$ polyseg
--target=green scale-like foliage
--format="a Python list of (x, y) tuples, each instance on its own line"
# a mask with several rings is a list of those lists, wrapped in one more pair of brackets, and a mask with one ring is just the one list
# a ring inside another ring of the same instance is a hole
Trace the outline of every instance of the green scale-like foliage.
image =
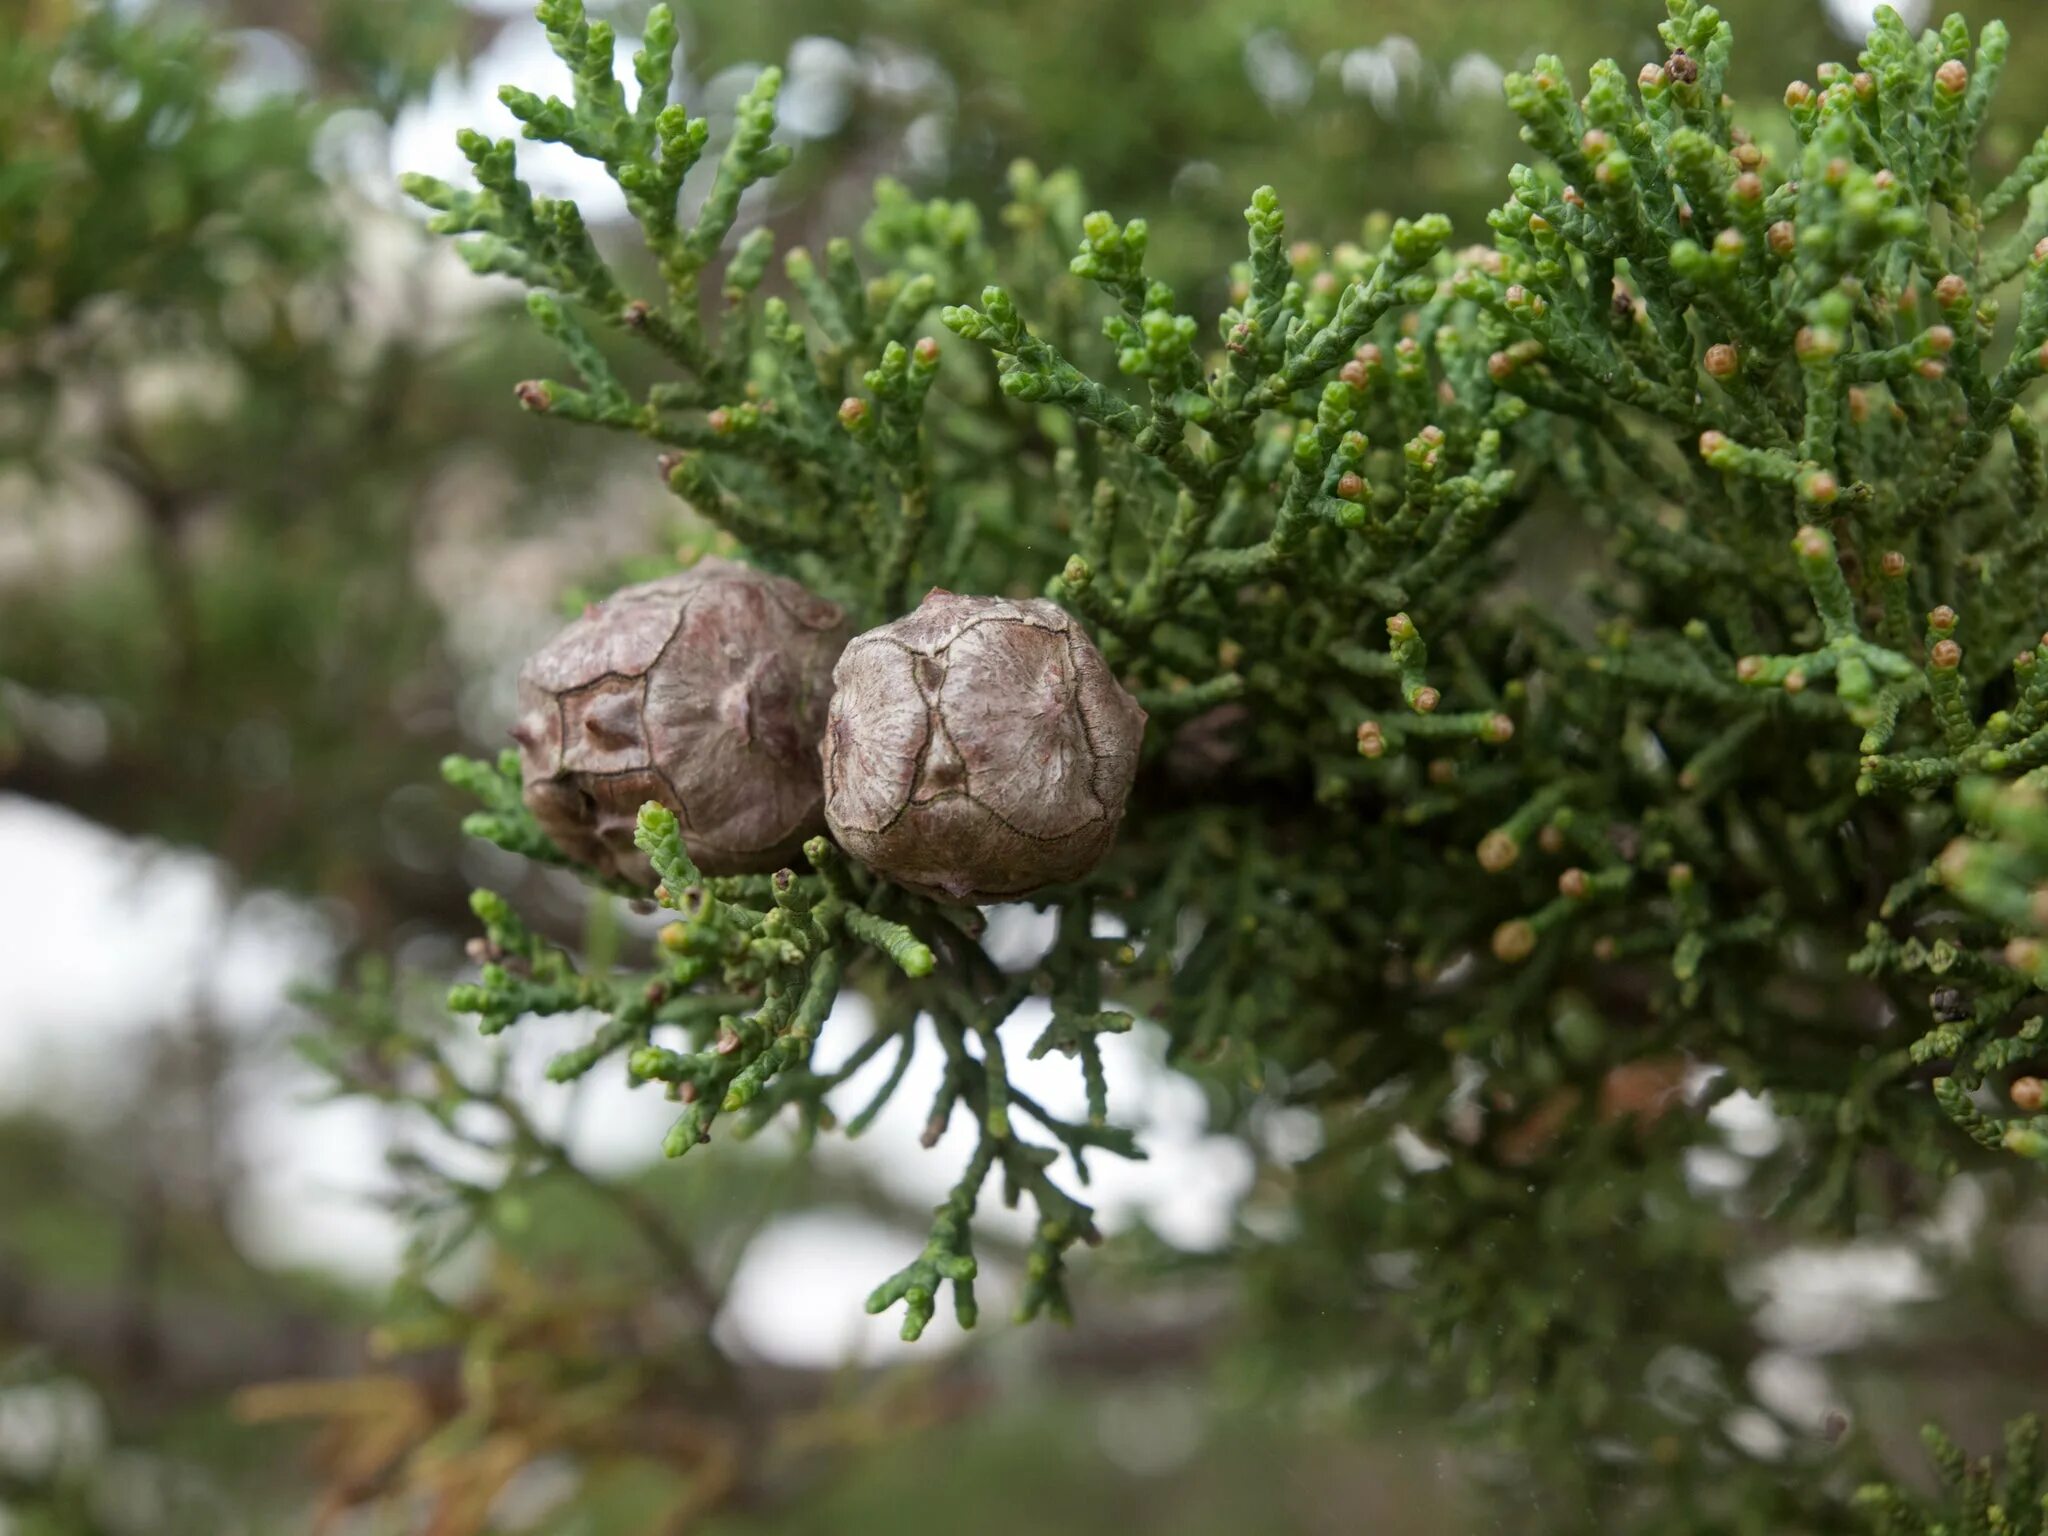
[[(1301, 1179), (1306, 1259), (1272, 1284), (1342, 1322), (1375, 1291), (1509, 1415), (1538, 1388), (1568, 1425), (1650, 1439), (1616, 1386), (1689, 1302), (1711, 1358), (1736, 1367), (1754, 1345), (1722, 1279), (1733, 1239), (1677, 1172), (1705, 1102), (1740, 1088), (1764, 1095), (1796, 1128), (1763, 1182), (1787, 1231), (1921, 1203), (1980, 1143), (2038, 1156), (2048, 1133), (1997, 1092), (2030, 1058), (2041, 947), (2003, 946), (2038, 930), (2039, 806), (1982, 788), (2048, 765), (2044, 467), (2029, 395), (2048, 346), (2047, 149), (1986, 190), (1973, 164), (2007, 37), (1949, 22), (1917, 39), (1886, 9), (1859, 59), (1790, 88), (1786, 114), (1741, 121), (1720, 90), (1731, 38), (1712, 7), (1673, 0), (1660, 63), (1595, 67), (1581, 96), (1551, 58), (1506, 87), (1539, 164), (1514, 168), (1489, 246), (1452, 252), (1444, 219), (1376, 220), (1330, 251), (1290, 243), (1273, 193), (1255, 193), (1230, 306), (1206, 325), (1146, 271), (1146, 223), (1088, 212), (1073, 179), (1018, 166), (995, 233), (970, 209), (881, 187), (863, 264), (848, 241), (783, 262), (809, 321), (759, 291), (771, 254), (765, 229), (729, 242), (746, 188), (776, 171), (772, 71), (749, 94), (692, 224), (675, 207), (708, 133), (667, 100), (669, 20), (656, 10), (628, 104), (605, 27), (552, 0), (540, 12), (579, 85), (572, 104), (505, 92), (528, 132), (602, 161), (623, 188), (660, 274), (658, 296), (633, 295), (568, 204), (534, 197), (516, 177), (514, 145), (464, 136), (481, 191), (411, 182), (478, 269), (520, 276), (579, 378), (520, 385), (528, 409), (652, 438), (672, 489), (757, 563), (796, 575), (877, 623), (929, 588), (1046, 593), (1080, 616), (1153, 719), (1120, 847), (1095, 876), (1035, 899), (1060, 913), (1052, 950), (1010, 975), (979, 947), (979, 917), (904, 893), (813, 843), (809, 873), (702, 881), (655, 808), (640, 829), (680, 921), (645, 974), (597, 983), (533, 944), (495, 898), (480, 907), (503, 954), (454, 1004), (500, 1029), (524, 1014), (599, 1006), (609, 1019), (559, 1076), (615, 1058), (685, 1101), (670, 1152), (791, 1109), (807, 1131), (833, 1122), (824, 1096), (876, 1053), (939, 1048), (948, 1067), (932, 1127), (964, 1108), (982, 1134), (922, 1256), (874, 1294), (919, 1332), (948, 1280), (972, 1317), (970, 1220), (991, 1171), (1040, 1213), (1023, 1311), (1064, 1307), (1059, 1256), (1094, 1229), (1057, 1156), (1139, 1151), (1104, 1100), (1097, 1035), (1147, 1016), (1228, 1106), (1265, 1094), (1328, 1110), (1329, 1142)], [(1085, 1123), (1061, 1122), (1010, 1085), (998, 1025), (1033, 994), (1054, 1011), (1039, 1047), (1073, 1055), (1091, 1090)], [(491, 803), (476, 831), (545, 859), (510, 767), (457, 766)], [(878, 1029), (833, 1073), (809, 1066), (819, 1027), (842, 986), (875, 1000)], [(662, 382), (630, 391), (577, 316), (643, 339), (666, 363)], [(1423, 1266), (1401, 1284), (1368, 1280), (1372, 1253)], [(1605, 1281), (1584, 1278), (1594, 1243), (1614, 1248)], [(1551, 547), (1585, 578), (1544, 576)]]
[(2036, 1536), (2048, 1528), (2048, 1491), (2044, 1491), (2043, 1437), (2039, 1417), (2029, 1414), (2007, 1424), (2002, 1465), (1987, 1458), (1970, 1458), (1941, 1430), (1929, 1425), (1921, 1436), (1941, 1486), (1935, 1500), (1916, 1498), (1888, 1485), (1874, 1485), (1858, 1491), (1856, 1501), (1865, 1517), (1865, 1528), (1882, 1536)]

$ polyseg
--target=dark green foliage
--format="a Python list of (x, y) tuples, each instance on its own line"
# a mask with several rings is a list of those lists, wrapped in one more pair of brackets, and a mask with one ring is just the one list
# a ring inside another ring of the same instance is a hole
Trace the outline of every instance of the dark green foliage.
[[(0, 337), (68, 320), (92, 297), (115, 293), (144, 306), (218, 299), (228, 287), (258, 274), (275, 279), (318, 259), (338, 233), (331, 219), (307, 214), (320, 185), (305, 160), (314, 119), (289, 98), (275, 97), (251, 118), (222, 109), (215, 94), (225, 55), (199, 25), (137, 27), (101, 10), (44, 44), (10, 47), (0, 60), (0, 140), (11, 148), (0, 186)], [(251, 200), (243, 191), (257, 176), (268, 178), (268, 196)]]
[[(1986, 187), (1974, 164), (2007, 36), (1952, 21), (1917, 39), (1884, 11), (1863, 53), (1752, 121), (1723, 96), (1730, 30), (1712, 7), (1672, 0), (1661, 56), (1635, 78), (1603, 62), (1579, 98), (1552, 57), (1506, 84), (1539, 165), (1515, 167), (1488, 246), (1451, 253), (1445, 219), (1373, 220), (1362, 243), (1290, 246), (1276, 195), (1256, 192), (1229, 306), (1206, 324), (1149, 272), (1149, 226), (1089, 212), (1071, 178), (1017, 167), (997, 238), (967, 208), (884, 190), (867, 234), (878, 277), (842, 242), (785, 264), (811, 322), (762, 297), (764, 231), (723, 252), (743, 189), (776, 169), (770, 75), (748, 97), (695, 224), (677, 220), (674, 189), (707, 142), (645, 55), (631, 106), (611, 76), (611, 37), (566, 4), (541, 13), (580, 84), (573, 105), (508, 95), (529, 130), (603, 162), (626, 191), (664, 281), (658, 298), (633, 297), (567, 205), (530, 197), (509, 143), (465, 140), (482, 192), (412, 183), (481, 269), (520, 275), (580, 379), (520, 386), (528, 409), (640, 433), (664, 445), (668, 485), (751, 557), (885, 620), (927, 588), (1049, 594), (1079, 614), (1154, 721), (1120, 848), (1096, 876), (1038, 899), (1061, 914), (1051, 951), (1008, 975), (975, 942), (980, 920), (892, 890), (813, 843), (811, 873), (698, 882), (652, 810), (641, 827), (682, 923), (617, 997), (580, 1070), (613, 1051), (686, 1101), (670, 1152), (792, 1106), (807, 1133), (829, 1120), (810, 1051), (840, 984), (869, 992), (884, 1023), (854, 1054), (937, 1047), (948, 1065), (933, 1132), (964, 1104), (981, 1134), (922, 1256), (874, 1294), (920, 1332), (945, 1281), (972, 1321), (970, 1217), (991, 1171), (1040, 1213), (1022, 1310), (1065, 1310), (1061, 1255), (1094, 1224), (1051, 1173), (1060, 1153), (1138, 1151), (1102, 1098), (1094, 1035), (1133, 1014), (1157, 1021), (1225, 1119), (1277, 1099), (1320, 1111), (1327, 1145), (1302, 1172), (1294, 1238), (1264, 1254), (1274, 1295), (1387, 1341), (1414, 1340), (1488, 1428), (1603, 1504), (1660, 1475), (1698, 1528), (1839, 1529), (1840, 1502), (1792, 1475), (1813, 1445), (1771, 1473), (1721, 1431), (1759, 1342), (1728, 1270), (1774, 1243), (1921, 1212), (1980, 1144), (2038, 1155), (2044, 1125), (1993, 1102), (1988, 1086), (2027, 1069), (2038, 1030), (2040, 819), (2032, 791), (1956, 786), (2022, 779), (2048, 760), (2041, 443), (2027, 395), (2048, 355), (2048, 258), (2035, 255), (2038, 156)], [(1682, 1172), (1712, 1102), (1738, 1089), (1767, 1097), (1791, 1132), (1727, 1202), (1703, 1195)], [(1089, 1122), (1062, 1123), (1013, 1090), (998, 1025), (1035, 993), (1090, 1082)], [(487, 1024), (604, 999), (493, 904), (492, 944), (527, 961), (452, 999)], [(677, 376), (630, 391), (562, 301), (646, 339)], [(1702, 1359), (1701, 1392), (1643, 1400), (1643, 1380), (1677, 1343)], [(493, 839), (532, 846), (507, 788), (489, 780)], [(707, 324), (704, 276), (724, 257), (722, 314)], [(910, 340), (931, 310), (964, 347)], [(1548, 542), (1584, 573), (1566, 584), (1537, 556)]]
[[(291, 93), (238, 100), (228, 86), (236, 50), (178, 9), (83, 7), (30, 5), (24, 33), (0, 43), (0, 517), (10, 536), (0, 579), (0, 775), (8, 789), (219, 853), (235, 870), (299, 887), (348, 891), (374, 932), (408, 910), (460, 911), (460, 888), (387, 851), (392, 805), (428, 754), (455, 745), (442, 617), (421, 562), (452, 477), (487, 453), (521, 479), (555, 454), (500, 421), (467, 369), (495, 377), (512, 347), (537, 344), (484, 321), (460, 350), (408, 312), (421, 253), (398, 257), (388, 286), (364, 285), (348, 205), (314, 166), (315, 144), (343, 102)], [(440, 5), (348, 0), (297, 20), (329, 31), (322, 62), (389, 112), (448, 12)], [(452, 855), (454, 842), (436, 810), (426, 834)]]

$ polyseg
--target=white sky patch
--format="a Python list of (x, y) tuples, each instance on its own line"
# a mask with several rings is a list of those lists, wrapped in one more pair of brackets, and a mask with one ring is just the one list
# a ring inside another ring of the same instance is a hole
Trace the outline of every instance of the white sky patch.
[(1722, 1132), (1729, 1150), (1739, 1156), (1755, 1159), (1766, 1157), (1776, 1150), (1783, 1140), (1784, 1127), (1766, 1099), (1738, 1089), (1714, 1104), (1708, 1112), (1708, 1122)]
[[(1415, 87), (1422, 77), (1423, 63), (1420, 48), (1409, 38), (1396, 34), (1383, 39), (1379, 44), (1354, 49), (1342, 55), (1338, 68), (1340, 80), (1347, 94), (1367, 96), (1380, 116), (1391, 117), (1397, 112), (1403, 89)], [(1496, 68), (1493, 78), (1496, 91), (1501, 77)], [(1478, 55), (1467, 55), (1467, 59), (1480, 58), (1481, 65), (1487, 62)]]
[(1505, 74), (1501, 66), (1487, 55), (1474, 51), (1460, 56), (1451, 66), (1446, 79), (1446, 88), (1453, 97), (1462, 100), (1477, 99), (1496, 104), (1501, 98)]
[(1313, 90), (1314, 78), (1312, 69), (1281, 32), (1269, 29), (1253, 34), (1243, 46), (1243, 63), (1248, 81), (1268, 107), (1277, 112), (1296, 110), (1306, 103)]
[(1050, 949), (1057, 935), (1058, 913), (1050, 909), (1041, 910), (1024, 903), (1009, 903), (986, 908), (987, 926), (981, 940), (984, 950), (997, 965), (1006, 971), (1017, 972), (1037, 963)]
[(1784, 1350), (1768, 1350), (1751, 1362), (1747, 1372), (1748, 1383), (1760, 1402), (1788, 1425), (1820, 1433), (1830, 1413), (1846, 1410), (1825, 1369), (1813, 1359)]
[(1745, 1288), (1762, 1300), (1758, 1321), (1761, 1333), (1788, 1348), (1809, 1355), (1852, 1349), (1882, 1331), (1889, 1319), (1905, 1306), (1933, 1299), (1937, 1289), (1925, 1262), (1905, 1243), (1870, 1241), (1830, 1248), (1801, 1248), (1784, 1251), (1750, 1268), (1744, 1276)]
[(1767, 1461), (1780, 1459), (1789, 1448), (1789, 1438), (1781, 1425), (1767, 1414), (1755, 1408), (1743, 1408), (1730, 1413), (1721, 1423), (1729, 1438), (1752, 1456)]
[(252, 1030), (272, 1018), (284, 989), (294, 980), (319, 973), (331, 953), (323, 926), (309, 909), (269, 895), (233, 900), (214, 862), (203, 855), (124, 838), (75, 815), (21, 797), (0, 795), (0, 929), (13, 953), (0, 969), (0, 1103), (49, 1102), (53, 1092), (96, 1089), (117, 1057), (147, 1034), (205, 1007), (231, 1030)]
[[(871, 1362), (900, 1357), (901, 1305), (872, 1316), (863, 1305), (873, 1288), (915, 1258), (920, 1244), (855, 1210), (824, 1209), (779, 1217), (767, 1225), (750, 1244), (735, 1276), (717, 1331), (725, 1343), (737, 1343), (765, 1359), (795, 1367), (830, 1368), (849, 1361)], [(937, 1309), (917, 1347), (921, 1354), (961, 1343), (950, 1284), (937, 1297)], [(1007, 1315), (1015, 1291), (984, 1257), (974, 1287), (983, 1314), (993, 1319)]]
[(918, 114), (905, 129), (902, 147), (908, 169), (922, 177), (937, 178), (945, 175), (951, 149), (947, 114), (938, 110)]
[[(1070, 1193), (1095, 1208), (1099, 1225), (1109, 1234), (1145, 1220), (1171, 1242), (1193, 1249), (1215, 1249), (1228, 1240), (1236, 1204), (1251, 1186), (1252, 1157), (1236, 1139), (1208, 1134), (1202, 1090), (1163, 1064), (1164, 1036), (1143, 1024), (1133, 1033), (1101, 1037), (1111, 1118), (1136, 1128), (1148, 1158), (1135, 1163), (1097, 1150), (1086, 1158), (1092, 1182), (1083, 1187), (1064, 1156), (1052, 1173)], [(920, 1142), (943, 1072), (942, 1052), (922, 1021), (917, 1054), (891, 1102), (861, 1139), (820, 1138), (823, 1155), (859, 1158), (896, 1196), (919, 1205), (935, 1205), (946, 1196), (973, 1152), (977, 1133), (968, 1109), (957, 1105), (940, 1140), (928, 1150)], [(1013, 1085), (1056, 1117), (1085, 1119), (1087, 1108), (1081, 1065), (1053, 1051), (1033, 1062), (1027, 1053), (1050, 1016), (1044, 999), (1031, 999), (998, 1030)], [(870, 1019), (863, 1000), (843, 996), (820, 1035), (819, 1066), (824, 1070), (845, 1059), (866, 1037)], [(885, 1047), (834, 1095), (842, 1122), (859, 1113), (890, 1073), (898, 1046)], [(1027, 1203), (1014, 1213), (1002, 1207), (993, 1177), (984, 1191), (979, 1220), (1016, 1238), (1029, 1235), (1032, 1219)], [(1052, 1139), (1025, 1114), (1013, 1111), (1013, 1123), (1027, 1139), (1049, 1143)]]
[(226, 35), (234, 55), (226, 74), (215, 92), (215, 102), (230, 112), (245, 112), (276, 96), (304, 93), (312, 88), (314, 71), (302, 47), (283, 33), (266, 29), (239, 29)]
[(837, 39), (821, 36), (803, 36), (791, 45), (787, 60), (785, 82), (778, 103), (778, 124), (785, 133), (796, 138), (825, 138), (838, 131), (850, 115), (861, 74), (859, 61), (851, 49)]
[[(1845, 37), (1859, 42), (1868, 34), (1877, 8), (1885, 0), (1824, 0), (1825, 8), (1832, 22)], [(1925, 23), (1930, 9), (1929, 0), (1889, 0), (1909, 28), (1917, 29)]]
[[(497, 82), (511, 81), (543, 98), (574, 99), (573, 77), (535, 21), (506, 24), (466, 70), (443, 69), (424, 98), (409, 104), (398, 116), (389, 135), (388, 170), (378, 171), (370, 154), (340, 145), (328, 155), (365, 163), (357, 188), (368, 199), (421, 214), (396, 188), (396, 172), (423, 172), (468, 190), (475, 180), (455, 138), (463, 127), (518, 142), (518, 172), (538, 196), (573, 199), (590, 226), (622, 221), (627, 213), (624, 197), (601, 164), (581, 157), (565, 145), (525, 139), (521, 124), (497, 97)], [(800, 139), (835, 133), (851, 112), (861, 64), (843, 45), (824, 37), (805, 37), (792, 47), (780, 107), (780, 137)], [(713, 182), (738, 101), (755, 84), (764, 66), (758, 62), (735, 63), (699, 84), (683, 75), (684, 55), (679, 48), (672, 94), (710, 125), (710, 150), (685, 178), (681, 196), (685, 217), (692, 217)], [(631, 104), (635, 99), (630, 60), (642, 39), (622, 34), (615, 45), (615, 64)], [(759, 185), (745, 193), (739, 223), (744, 229), (767, 194)]]
[(236, 1239), (254, 1261), (272, 1266), (315, 1268), (370, 1287), (387, 1283), (399, 1266), (405, 1239), (403, 1227), (378, 1201), (391, 1185), (384, 1161), (391, 1121), (380, 1107), (359, 1101), (313, 1104), (309, 1099), (317, 1083), (310, 1069), (261, 1074), (260, 1091), (249, 1092), (239, 1110), (236, 1137), (250, 1174), (233, 1215)]
[(603, 1176), (623, 1176), (659, 1160), (662, 1140), (682, 1108), (666, 1098), (659, 1083), (630, 1084), (617, 1058), (603, 1062), (570, 1086), (548, 1081), (545, 1066), (559, 1052), (583, 1044), (605, 1020), (593, 1012), (546, 1018), (526, 1017), (506, 1035), (490, 1041), (476, 1036), (472, 1042), (477, 1058), (498, 1050), (511, 1050), (510, 1088), (546, 1132), (559, 1138), (582, 1164)]
[(84, 1383), (60, 1379), (47, 1381), (27, 1381), (0, 1389), (0, 1473), (32, 1482), (89, 1468), (103, 1455), (111, 1438), (104, 1409), (97, 1395)]
[[(332, 942), (315, 909), (270, 892), (234, 896), (217, 863), (204, 855), (125, 838), (73, 814), (19, 797), (0, 796), (0, 927), (13, 951), (0, 971), (0, 1112), (33, 1106), (89, 1125), (127, 1103), (148, 1060), (147, 1038), (184, 1025), (198, 1009), (244, 1039), (279, 1022), (291, 986), (321, 977), (332, 963)], [(315, 1078), (281, 1047), (253, 1051), (230, 1083), (236, 1150), (251, 1174), (235, 1219), (254, 1254), (271, 1262), (320, 1265), (362, 1280), (382, 1280), (396, 1263), (403, 1234), (368, 1199), (383, 1183), (383, 1121), (364, 1104), (310, 1104)]]
[[(519, 172), (539, 195), (574, 198), (591, 224), (625, 216), (624, 199), (601, 165), (584, 159), (563, 145), (531, 142), (520, 137), (521, 124), (495, 95), (499, 81), (516, 81), (539, 96), (573, 99), (573, 78), (567, 66), (553, 53), (540, 26), (530, 20), (505, 25), (466, 71), (442, 70), (426, 96), (403, 109), (392, 128), (391, 159), (397, 169), (431, 174), (462, 188), (474, 187), (469, 165), (456, 144), (457, 131), (468, 126), (496, 138), (519, 138)], [(617, 57), (623, 63), (639, 45), (638, 38), (622, 39)]]

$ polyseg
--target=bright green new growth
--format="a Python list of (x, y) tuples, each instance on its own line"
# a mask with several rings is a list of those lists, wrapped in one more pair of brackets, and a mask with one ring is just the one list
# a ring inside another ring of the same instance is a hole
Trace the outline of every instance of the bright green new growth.
[(1941, 1484), (1937, 1508), (1890, 1485), (1873, 1485), (1859, 1490), (1855, 1499), (1869, 1529), (1881, 1536), (1960, 1536), (1964, 1533), (1982, 1533), (1986, 1536), (2039, 1536), (2048, 1529), (2048, 1465), (2044, 1465), (2044, 1441), (2039, 1417), (2029, 1413), (2005, 1426), (2003, 1463), (1995, 1468), (1990, 1458), (1970, 1458), (1939, 1428), (1928, 1425), (1921, 1438)]
[[(1120, 848), (1095, 876), (1038, 899), (1060, 914), (1051, 950), (1008, 974), (978, 944), (979, 918), (892, 889), (813, 842), (810, 873), (700, 881), (654, 807), (640, 831), (678, 911), (647, 974), (593, 984), (490, 904), (491, 942), (510, 956), (452, 999), (495, 1029), (526, 1013), (598, 1006), (610, 1019), (557, 1076), (618, 1056), (685, 1102), (668, 1150), (793, 1109), (806, 1134), (833, 1121), (824, 1096), (883, 1050), (896, 1061), (864, 1128), (928, 1033), (947, 1064), (930, 1136), (964, 1105), (980, 1138), (923, 1254), (873, 1295), (919, 1333), (943, 1281), (973, 1319), (971, 1220), (991, 1171), (1039, 1212), (1022, 1311), (1065, 1310), (1060, 1255), (1094, 1223), (1052, 1176), (1059, 1154), (1140, 1152), (1109, 1119), (1097, 1037), (1150, 1017), (1228, 1116), (1267, 1096), (1326, 1110), (1330, 1143), (1302, 1176), (1302, 1220), (1344, 1260), (1272, 1279), (1334, 1314), (1390, 1306), (1512, 1417), (1538, 1387), (1570, 1435), (1617, 1432), (1615, 1387), (1652, 1356), (1685, 1295), (1704, 1350), (1733, 1371), (1755, 1344), (1726, 1297), (1722, 1217), (1675, 1172), (1701, 1116), (1664, 1113), (1690, 1068), (1717, 1071), (1704, 1096), (1763, 1093), (1797, 1131), (1755, 1177), (1787, 1231), (1853, 1223), (1873, 1160), (1901, 1170), (1922, 1202), (1978, 1143), (2043, 1156), (2048, 1120), (2002, 1102), (2037, 1039), (2048, 828), (2035, 791), (1992, 788), (2048, 765), (2047, 471), (2026, 394), (2048, 356), (2047, 154), (1985, 190), (1972, 167), (2007, 37), (1952, 21), (1916, 39), (1885, 9), (1859, 59), (1787, 91), (1787, 116), (1740, 124), (1721, 90), (1730, 33), (1712, 7), (1672, 0), (1661, 63), (1596, 66), (1581, 98), (1551, 58), (1506, 87), (1540, 165), (1515, 167), (1490, 247), (1449, 253), (1444, 219), (1368, 223), (1364, 244), (1290, 248), (1274, 193), (1252, 197), (1248, 253), (1211, 335), (1146, 268), (1146, 224), (1082, 211), (1072, 178), (1016, 168), (997, 240), (970, 209), (880, 189), (867, 277), (846, 241), (784, 263), (810, 323), (759, 290), (770, 254), (764, 229), (725, 249), (746, 188), (777, 170), (771, 71), (748, 97), (692, 225), (675, 208), (707, 132), (666, 101), (668, 16), (653, 13), (631, 108), (611, 73), (612, 36), (565, 3), (541, 11), (579, 86), (573, 105), (506, 92), (529, 132), (604, 162), (626, 193), (659, 273), (660, 299), (635, 298), (569, 206), (529, 195), (509, 144), (464, 137), (482, 192), (410, 181), (480, 269), (519, 275), (581, 380), (521, 385), (527, 407), (659, 441), (669, 487), (755, 559), (883, 621), (928, 588), (1047, 593), (1079, 614), (1154, 720)], [(1066, 1123), (1011, 1084), (997, 1027), (1032, 995), (1054, 1013), (1038, 1045), (1079, 1059), (1091, 1113)], [(651, 344), (676, 375), (634, 395), (563, 301)], [(830, 1074), (809, 1060), (840, 987), (874, 999), (877, 1029)], [(545, 858), (510, 782), (467, 765), (489, 808), (473, 831)], [(1691, 1234), (1590, 1279), (1570, 1239), (1624, 1243), (1680, 1210)], [(1508, 579), (1545, 542), (1567, 548), (1587, 580)], [(1365, 1259), (1392, 1254), (1424, 1266), (1417, 1284), (1380, 1283)], [(1405, 1135), (1449, 1163), (1429, 1174), (1395, 1153)], [(911, 339), (931, 310), (965, 347)], [(709, 324), (702, 284), (721, 259), (722, 310)], [(1402, 1199), (1436, 1177), (1459, 1198)]]

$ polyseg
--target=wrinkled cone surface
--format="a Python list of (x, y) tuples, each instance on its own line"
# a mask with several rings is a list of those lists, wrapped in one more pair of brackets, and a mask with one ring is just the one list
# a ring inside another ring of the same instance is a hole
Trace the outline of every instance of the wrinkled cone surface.
[(843, 612), (795, 582), (711, 557), (684, 573), (623, 589), (587, 610), (527, 663), (519, 680), (520, 722), (512, 731), (521, 753), (525, 801), (546, 833), (573, 859), (635, 884), (652, 885), (652, 870), (632, 841), (641, 804), (656, 800), (677, 813), (688, 854), (706, 874), (770, 871), (795, 859), (803, 841), (823, 826), (818, 754), (833, 666), (849, 635)]
[(935, 589), (914, 613), (855, 638), (839, 660), (823, 750), (827, 819), (839, 843), (869, 866), (914, 890), (957, 902), (992, 903), (1081, 876), (1097, 864), (1112, 844), (1136, 768), (1146, 717), (1076, 621), (1051, 601), (964, 596)]

